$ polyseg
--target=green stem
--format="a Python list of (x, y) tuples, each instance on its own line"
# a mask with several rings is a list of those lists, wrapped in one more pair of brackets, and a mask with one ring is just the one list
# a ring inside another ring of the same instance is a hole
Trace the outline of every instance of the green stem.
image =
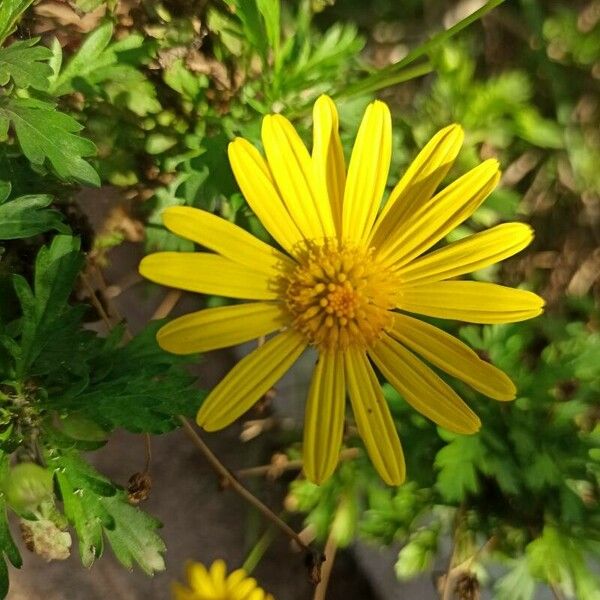
[(241, 568), (248, 574), (252, 573), (261, 560), (273, 540), (275, 536), (274, 528), (270, 526), (258, 540), (247, 556)]

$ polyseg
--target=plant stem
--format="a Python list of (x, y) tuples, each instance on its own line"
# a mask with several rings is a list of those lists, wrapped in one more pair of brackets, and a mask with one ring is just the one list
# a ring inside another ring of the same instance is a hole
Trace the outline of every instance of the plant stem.
[(96, 292), (90, 282), (86, 274), (82, 272), (81, 275), (81, 279), (86, 290), (89, 296), (91, 302), (94, 307), (97, 311), (109, 331), (111, 331), (113, 327), (111, 320), (98, 297)]
[(264, 555), (274, 538), (274, 529), (271, 525), (259, 539), (248, 554), (241, 568), (248, 574), (252, 573)]
[[(269, 476), (274, 473), (277, 473), (277, 477), (284, 472), (303, 468), (303, 461), (299, 459), (291, 460), (280, 466), (269, 464), (241, 469), (235, 472), (235, 477)], [(341, 451), (340, 456), (340, 461), (353, 459), (359, 456), (360, 452), (359, 448), (349, 448)]]
[(313, 600), (325, 600), (328, 584), (332, 570), (337, 550), (337, 545), (333, 535), (330, 533), (326, 543), (324, 552), (325, 560), (321, 575), (321, 580), (315, 589)]
[(239, 495), (258, 510), (270, 521), (292, 540), (304, 551), (311, 554), (313, 553), (312, 549), (306, 545), (296, 532), (261, 501), (242, 485), (235, 477), (219, 460), (199, 435), (192, 427), (186, 418), (180, 415), (178, 418), (182, 424), (186, 434), (192, 442), (205, 457), (215, 472), (219, 475), (221, 479)]
[(145, 433), (144, 436), (145, 463), (145, 464), (143, 473), (149, 473), (150, 466), (152, 458), (151, 447), (151, 438), (149, 433)]

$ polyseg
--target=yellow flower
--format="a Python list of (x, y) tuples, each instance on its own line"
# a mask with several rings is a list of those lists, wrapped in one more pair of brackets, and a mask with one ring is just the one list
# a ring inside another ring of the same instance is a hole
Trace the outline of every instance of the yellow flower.
[(362, 120), (346, 174), (335, 104), (324, 95), (315, 102), (312, 156), (289, 121), (280, 115), (268, 115), (263, 119), (262, 138), (266, 159), (246, 140), (238, 137), (228, 146), (231, 166), (246, 201), (283, 251), (264, 243), (242, 229), (205, 211), (177, 206), (164, 211), (164, 224), (172, 231), (215, 252), (186, 253), (162, 252), (145, 257), (140, 266), (141, 274), (158, 283), (197, 292), (253, 301), (205, 310), (177, 318), (159, 331), (158, 342), (165, 350), (179, 354), (202, 352), (245, 342), (274, 332), (278, 333), (239, 362), (208, 396), (197, 415), (198, 424), (210, 432), (225, 427), (245, 412), (280, 379), (309, 345), (319, 352), (308, 394), (303, 448), (305, 473), (309, 479), (320, 484), (332, 474), (338, 461), (344, 426), (345, 399), (348, 394), (358, 429), (373, 464), (387, 484), (400, 484), (405, 478), (404, 458), (396, 429), (373, 368), (373, 364), (415, 409), (442, 427), (468, 435), (481, 427), (477, 416), (428, 364), (443, 370), (497, 401), (514, 399), (516, 390), (509, 378), (453, 336), (406, 313), (478, 323), (509, 323), (540, 315), (544, 300), (530, 292), (489, 283), (456, 280), (460, 276), (500, 261), (524, 249), (534, 237), (530, 227), (520, 223), (505, 223), (424, 254), (475, 211), (499, 182), (499, 164), (488, 159), (437, 193), (436, 189), (447, 174), (462, 145), (463, 131), (457, 124), (444, 128), (429, 141), (389, 196), (383, 208), (379, 210), (388, 177), (391, 153), (391, 119), (388, 107), (378, 100), (369, 105)]
[(255, 579), (247, 576), (246, 572), (242, 569), (238, 569), (227, 575), (226, 566), (223, 560), (215, 560), (208, 571), (202, 563), (189, 563), (186, 568), (187, 585), (183, 585), (177, 582), (172, 585), (173, 600), (273, 600), (273, 597), (262, 589), (258, 587)]

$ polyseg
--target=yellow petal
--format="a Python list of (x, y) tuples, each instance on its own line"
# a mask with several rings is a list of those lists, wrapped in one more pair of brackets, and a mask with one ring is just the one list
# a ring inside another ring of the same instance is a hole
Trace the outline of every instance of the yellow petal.
[(387, 105), (378, 100), (368, 106), (359, 129), (350, 160), (343, 202), (342, 234), (344, 241), (360, 242), (367, 239), (378, 211), (386, 184), (390, 166), (391, 152), (391, 116)]
[(369, 350), (369, 355), (384, 376), (390, 383), (405, 399), (413, 408), (439, 425), (452, 431), (465, 434), (474, 433), (479, 429), (481, 424), (479, 418), (445, 382), (420, 360), (395, 340), (385, 334), (380, 341)]
[(381, 246), (394, 232), (399, 231), (408, 218), (423, 204), (429, 200), (451, 167), (462, 145), (465, 134), (459, 125), (453, 124), (439, 131), (426, 145), (411, 164), (402, 178), (392, 191), (388, 200), (378, 217), (370, 237), (371, 244), (377, 247)]
[(216, 595), (216, 591), (212, 583), (212, 579), (209, 573), (203, 564), (195, 562), (188, 562), (186, 565), (186, 575), (190, 586), (195, 592), (203, 594), (207, 596), (211, 595)]
[(229, 306), (211, 308), (191, 313), (175, 319), (162, 327), (157, 334), (157, 340), (161, 348), (175, 354), (188, 354), (232, 346), (263, 336), (283, 327), (287, 320), (286, 315), (278, 303), (253, 302)]
[(337, 465), (342, 441), (344, 422), (345, 388), (343, 355), (338, 352), (322, 352), (319, 356), (312, 378), (306, 406), (306, 415), (304, 429), (303, 456), (304, 471), (308, 479), (313, 482), (319, 484), (328, 479), (334, 471)]
[(330, 205), (326, 197), (317, 192), (312, 162), (308, 151), (291, 123), (281, 115), (268, 115), (263, 119), (262, 130), (262, 139), (269, 167), (290, 215), (303, 235), (308, 239), (319, 239), (335, 236), (335, 231)]
[(233, 585), (228, 585), (228, 594), (225, 596), (226, 600), (246, 600), (257, 588), (257, 581), (253, 578), (246, 576), (243, 580)]
[(171, 591), (173, 600), (197, 600), (198, 596), (196, 592), (191, 590), (177, 582), (173, 582), (171, 586)]
[(261, 241), (240, 227), (211, 213), (196, 208), (180, 206), (166, 208), (162, 215), (165, 226), (178, 235), (191, 240), (234, 261), (247, 266), (255, 270), (275, 275), (283, 268), (293, 268), (295, 263), (288, 257), (269, 245)]
[(341, 233), (342, 206), (346, 176), (344, 155), (339, 133), (339, 120), (335, 104), (329, 96), (321, 95), (315, 103), (313, 110), (313, 144), (312, 159), (318, 193), (330, 204), (333, 219), (337, 233)]
[(467, 281), (443, 281), (403, 288), (398, 305), (400, 309), (433, 317), (485, 324), (517, 322), (538, 316), (542, 312), (544, 305), (543, 299), (531, 292), (490, 283)]
[(506, 223), (467, 237), (412, 261), (399, 270), (402, 281), (411, 285), (415, 283), (420, 285), (454, 277), (477, 270), (498, 262), (521, 251), (533, 241), (533, 229), (527, 225), (520, 223)]
[(377, 257), (386, 264), (401, 266), (407, 263), (427, 250), (470, 216), (481, 204), (496, 186), (500, 176), (497, 160), (489, 159), (467, 173), (430, 199), (419, 206), (413, 214), (408, 216), (401, 229), (383, 241), (377, 250)]
[(227, 580), (227, 584), (228, 592), (230, 592), (236, 588), (239, 588), (240, 584), (248, 580), (255, 586), (257, 582), (253, 579), (248, 577), (248, 575), (244, 569), (236, 569), (228, 575)]
[(197, 416), (197, 423), (208, 431), (214, 431), (227, 426), (244, 413), (254, 404), (279, 380), (298, 358), (307, 345), (304, 337), (293, 330), (289, 330), (276, 336), (243, 358), (220, 382), (212, 391), (201, 406)]
[(372, 462), (383, 480), (390, 485), (399, 485), (405, 480), (405, 467), (404, 458), (397, 431), (381, 389), (374, 372), (364, 353), (355, 347), (350, 347), (344, 354), (346, 381), (353, 410), (359, 432)]
[(514, 399), (516, 394), (516, 387), (505, 373), (479, 357), (472, 349), (455, 337), (432, 325), (405, 315), (395, 314), (393, 326), (387, 332), (404, 345), (444, 371), (460, 379), (482, 393), (497, 400), (505, 401)]
[(285, 250), (294, 256), (294, 249), (298, 249), (304, 238), (292, 220), (278, 192), (267, 164), (256, 148), (246, 140), (242, 138), (237, 138), (228, 146), (228, 153), (232, 169), (238, 184), (249, 206), (267, 230), (273, 237)]
[(144, 257), (139, 266), (140, 274), (153, 282), (188, 291), (245, 299), (268, 300), (278, 298), (277, 282), (267, 274), (252, 270), (245, 266), (215, 254), (203, 253), (160, 252)]
[(221, 559), (213, 561), (209, 572), (212, 583), (214, 587), (217, 591), (221, 598), (226, 594), (226, 573), (227, 571), (225, 562)]

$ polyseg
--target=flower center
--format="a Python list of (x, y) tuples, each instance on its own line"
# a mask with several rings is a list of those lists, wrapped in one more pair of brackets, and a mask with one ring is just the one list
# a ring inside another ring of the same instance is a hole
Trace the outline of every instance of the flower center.
[(294, 328), (305, 335), (309, 342), (323, 349), (345, 349), (350, 346), (369, 347), (379, 338), (384, 328), (390, 326), (393, 319), (391, 309), (395, 308), (399, 285), (399, 279), (373, 259), (372, 251), (348, 245), (340, 246), (337, 241), (329, 241), (322, 245), (311, 244), (299, 260), (300, 264), (290, 274), (285, 284), (285, 303), (292, 317)]

